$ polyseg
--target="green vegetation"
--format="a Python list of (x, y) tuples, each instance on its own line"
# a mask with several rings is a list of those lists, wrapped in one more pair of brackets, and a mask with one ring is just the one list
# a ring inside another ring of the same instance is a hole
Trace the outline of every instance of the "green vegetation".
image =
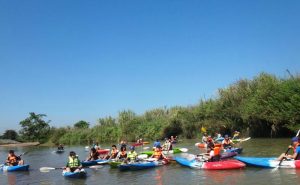
[(20, 122), (20, 124), (22, 128), (20, 132), (21, 135), (23, 140), (28, 141), (35, 141), (44, 142), (48, 140), (49, 134), (50, 129), (49, 124), (50, 121), (47, 122), (43, 120), (44, 119), (42, 118), (47, 116), (44, 114), (36, 114), (33, 112), (31, 112), (29, 117), (24, 120)]
[[(75, 144), (81, 144), (90, 143), (93, 141), (104, 142), (117, 141), (121, 139), (126, 139), (132, 141), (141, 138), (152, 140), (176, 135), (186, 138), (194, 138), (200, 135), (200, 130), (202, 126), (206, 128), (209, 133), (219, 132), (230, 134), (235, 130), (239, 130), (246, 135), (257, 137), (272, 137), (291, 136), (293, 131), (294, 132), (300, 128), (300, 76), (292, 76), (285, 78), (279, 78), (273, 75), (262, 73), (252, 80), (242, 79), (238, 81), (226, 88), (219, 89), (216, 97), (204, 100), (193, 106), (185, 107), (159, 108), (148, 111), (140, 116), (129, 110), (120, 112), (116, 118), (108, 117), (99, 119), (97, 124), (90, 128), (88, 123), (84, 121), (80, 121), (75, 124), (73, 128), (69, 127), (63, 128), (51, 128), (48, 136), (43, 132), (34, 132), (37, 134), (28, 134), (27, 123), (34, 124), (37, 120), (31, 118), (20, 123), (23, 127), (21, 134), (26, 140), (31, 140), (43, 136), (47, 136), (50, 141), (54, 143)], [(44, 126), (43, 129), (48, 130)]]

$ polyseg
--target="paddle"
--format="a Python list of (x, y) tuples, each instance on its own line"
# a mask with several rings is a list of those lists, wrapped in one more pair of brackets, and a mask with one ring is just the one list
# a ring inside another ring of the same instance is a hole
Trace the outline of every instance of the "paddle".
[[(50, 170), (64, 169), (64, 167), (41, 167), (40, 170), (40, 172), (46, 173), (52, 171)], [(104, 166), (100, 166), (99, 165), (95, 166), (84, 167), (82, 168), (86, 168), (95, 169), (101, 168)]]
[[(285, 158), (283, 157), (280, 161), (278, 165), (279, 166), (277, 166), (272, 170), (277, 170), (281, 165), (281, 164)], [(290, 149), (290, 146), (285, 153), (285, 155), (287, 155)], [(296, 137), (298, 137), (300, 132), (300, 129), (299, 129), (296, 135)]]
[(188, 152), (188, 149), (186, 148), (181, 148), (179, 149), (180, 151), (186, 153), (184, 152)]

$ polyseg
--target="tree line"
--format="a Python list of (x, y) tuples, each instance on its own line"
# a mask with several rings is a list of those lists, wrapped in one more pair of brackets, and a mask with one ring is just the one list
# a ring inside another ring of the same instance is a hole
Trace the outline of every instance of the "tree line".
[(43, 121), (46, 115), (31, 113), (29, 117), (19, 123), (22, 128), (20, 131), (20, 139), (26, 141), (34, 141), (70, 144), (85, 144), (93, 141), (104, 142), (114, 142), (124, 139), (131, 141), (141, 138), (152, 140), (178, 135), (183, 138), (195, 138), (200, 136), (202, 127), (206, 128), (207, 132), (210, 134), (217, 132), (224, 134), (230, 134), (235, 130), (241, 131), (245, 136), (260, 137), (281, 137), (290, 136), (300, 128), (300, 75), (291, 75), (290, 73), (288, 77), (281, 78), (265, 73), (261, 73), (252, 79), (241, 79), (227, 87), (219, 89), (216, 96), (208, 99), (201, 99), (200, 102), (192, 106), (177, 106), (169, 108), (159, 108), (147, 111), (140, 116), (131, 110), (120, 111), (117, 117), (107, 117), (98, 119), (97, 124), (92, 127), (90, 127), (88, 122), (82, 120), (76, 123), (72, 126), (56, 128), (49, 126), (50, 121)]

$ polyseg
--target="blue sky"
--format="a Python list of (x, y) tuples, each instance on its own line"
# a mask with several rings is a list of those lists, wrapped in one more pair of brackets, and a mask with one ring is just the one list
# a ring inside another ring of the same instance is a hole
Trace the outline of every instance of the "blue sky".
[(151, 0), (142, 1), (138, 0), (117, 0), (113, 1), (93, 0), (87, 1), (65, 0), (42, 1), (38, 0), (0, 0), (0, 20), (1, 24), (0, 35), (0, 132), (6, 129), (19, 129), (18, 122), (27, 117), (29, 112), (46, 113), (53, 126), (70, 125), (80, 120), (86, 120), (94, 124), (98, 118), (111, 115), (115, 117), (120, 110), (130, 109), (138, 113), (157, 107), (195, 104), (202, 98), (214, 97), (218, 88), (225, 87), (241, 78), (251, 78), (263, 71), (285, 77), (287, 68), (293, 73), (299, 73), (300, 65), (300, 23), (300, 1), (249, 0), (241, 1), (192, 0), (188, 1), (171, 0), (167, 1)]

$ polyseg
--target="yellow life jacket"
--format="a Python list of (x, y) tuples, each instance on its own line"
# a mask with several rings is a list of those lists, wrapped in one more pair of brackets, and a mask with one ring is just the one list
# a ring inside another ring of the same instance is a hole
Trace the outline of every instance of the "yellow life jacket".
[(162, 151), (154, 151), (154, 155), (153, 153), (154, 158), (158, 159), (159, 161), (162, 157)]
[(67, 166), (71, 168), (75, 168), (80, 166), (80, 162), (78, 158), (78, 157), (73, 158), (69, 156), (69, 160)]
[(137, 153), (135, 151), (131, 152), (131, 151), (127, 153), (127, 157), (131, 159), (129, 160), (135, 160), (136, 156), (137, 158)]

